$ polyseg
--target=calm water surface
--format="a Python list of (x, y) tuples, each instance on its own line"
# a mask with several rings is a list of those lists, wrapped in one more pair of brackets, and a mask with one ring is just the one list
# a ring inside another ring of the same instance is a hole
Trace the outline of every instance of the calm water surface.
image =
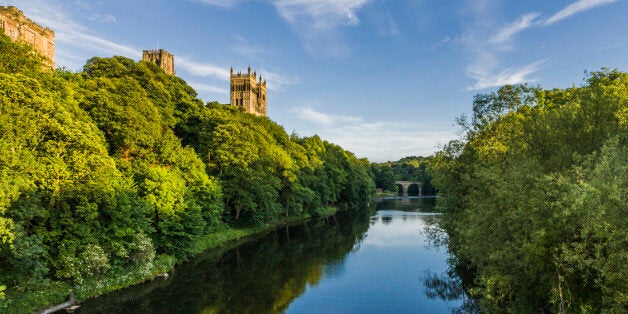
[(387, 200), (376, 203), (377, 211), (355, 217), (340, 217), (276, 230), (248, 242), (205, 254), (179, 267), (166, 279), (156, 279), (149, 283), (126, 289), (82, 304), (80, 313), (357, 313), (450, 313), (462, 306), (464, 298), (457, 279), (446, 275), (448, 267), (446, 249), (430, 247), (425, 231), (426, 221), (438, 219), (438, 214), (433, 213), (434, 199), (426, 198)]

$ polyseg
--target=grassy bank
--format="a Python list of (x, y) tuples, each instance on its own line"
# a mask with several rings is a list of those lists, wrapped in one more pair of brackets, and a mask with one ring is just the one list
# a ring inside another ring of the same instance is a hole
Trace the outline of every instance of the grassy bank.
[[(87, 280), (81, 284), (73, 284), (57, 281), (49, 281), (45, 283), (32, 284), (26, 283), (22, 286), (6, 290), (6, 299), (0, 302), (0, 313), (28, 313), (43, 309), (66, 301), (70, 290), (72, 289), (78, 302), (151, 280), (160, 275), (171, 271), (176, 265), (186, 261), (181, 260), (177, 261), (173, 256), (161, 254), (157, 256), (153, 265), (149, 268), (133, 267), (135, 268), (112, 270), (106, 275)], [(338, 210), (333, 207), (320, 208), (315, 217), (309, 214), (287, 218), (283, 220), (258, 226), (246, 227), (231, 227), (223, 225), (213, 232), (207, 235), (196, 242), (194, 252), (189, 258), (207, 251), (217, 250), (229, 243), (239, 241), (244, 241), (248, 238), (273, 230), (281, 226), (301, 223), (316, 217), (325, 218), (334, 215)]]

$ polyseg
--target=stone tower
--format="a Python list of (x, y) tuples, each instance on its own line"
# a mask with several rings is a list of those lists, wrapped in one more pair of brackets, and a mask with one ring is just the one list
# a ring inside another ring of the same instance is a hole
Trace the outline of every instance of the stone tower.
[(266, 85), (266, 81), (262, 79), (261, 75), (257, 79), (257, 73), (255, 72), (251, 73), (251, 69), (249, 66), (247, 74), (244, 74), (239, 72), (234, 74), (232, 67), (230, 71), (230, 106), (243, 107), (246, 112), (261, 116), (266, 116), (267, 110)]
[(46, 58), (44, 64), (54, 69), (55, 65), (55, 33), (50, 29), (41, 26), (24, 16), (23, 12), (13, 6), (4, 7), (0, 5), (0, 31), (10, 37), (12, 40), (25, 42), (29, 44), (37, 51)]
[(174, 56), (163, 49), (159, 49), (157, 50), (144, 50), (142, 58), (143, 61), (148, 61), (154, 63), (163, 69), (166, 73), (171, 75), (175, 75), (174, 60)]

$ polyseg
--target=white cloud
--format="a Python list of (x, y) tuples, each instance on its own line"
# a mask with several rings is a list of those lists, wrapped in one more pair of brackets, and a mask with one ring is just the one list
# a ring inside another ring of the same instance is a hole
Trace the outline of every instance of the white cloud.
[(294, 110), (297, 114), (298, 118), (312, 122), (321, 125), (329, 125), (333, 124), (334, 120), (332, 116), (322, 113), (316, 111), (309, 107), (302, 108), (300, 107)]
[(317, 111), (309, 107), (295, 107), (293, 111), (298, 119), (314, 124), (311, 130), (296, 130), (305, 133), (301, 135), (310, 135), (317, 134), (323, 139), (333, 142), (354, 153), (359, 157), (367, 157), (372, 161), (379, 162), (394, 160), (413, 155), (420, 155), (427, 156), (433, 154), (437, 149), (435, 142), (443, 144), (456, 137), (453, 128), (447, 127), (450, 123), (433, 123), (422, 121), (411, 122), (405, 121), (368, 121), (361, 117), (329, 114)]
[(465, 41), (464, 37), (454, 37), (446, 36), (439, 41), (435, 43), (430, 46), (430, 50), (434, 51), (437, 50), (442, 47), (447, 45), (450, 46), (455, 46), (459, 45)]
[(469, 91), (478, 90), (510, 84), (516, 84), (535, 81), (536, 79), (528, 77), (532, 74), (542, 69), (548, 60), (541, 60), (522, 67), (509, 67), (496, 73), (494, 71), (494, 67), (491, 62), (487, 64), (477, 63), (469, 66), (466, 71), (468, 76), (476, 80), (474, 85), (467, 87)]
[(544, 25), (549, 25), (555, 23), (571, 16), (580, 12), (600, 6), (613, 3), (619, 0), (580, 0), (566, 7), (562, 10), (552, 16), (544, 22)]
[(113, 16), (109, 14), (96, 14), (88, 18), (91, 20), (106, 23), (116, 23), (117, 21), (117, 19)]
[(222, 96), (228, 95), (229, 91), (229, 89), (224, 84), (221, 86), (217, 86), (198, 82), (192, 81), (187, 81), (187, 83), (191, 86), (197, 91), (201, 91), (219, 94), (224, 95)]
[[(466, 69), (467, 76), (475, 80), (474, 84), (467, 87), (467, 90), (479, 90), (509, 84), (516, 84), (535, 80), (530, 76), (544, 67), (547, 60), (536, 61), (525, 66), (511, 66), (498, 71), (500, 60), (500, 53), (507, 50), (514, 50), (509, 44), (513, 36), (525, 30), (535, 26), (549, 26), (582, 11), (619, 1), (617, 0), (580, 0), (571, 4), (544, 21), (539, 19), (540, 13), (534, 12), (523, 15), (513, 22), (505, 25), (485, 41), (486, 34), (492, 31), (492, 27), (476, 27), (480, 25), (491, 25), (482, 21), (490, 15), (492, 8), (485, 6), (477, 7), (472, 11), (476, 16), (477, 24), (469, 30), (470, 36), (466, 37), (465, 43), (474, 59)], [(432, 46), (436, 47), (448, 43), (450, 37), (446, 38)]]
[(340, 35), (338, 29), (342, 27), (358, 25), (360, 20), (357, 16), (357, 12), (370, 1), (368, 0), (273, 0), (272, 2), (280, 15), (292, 28), (301, 38), (306, 50), (311, 54), (317, 57), (342, 57), (347, 56), (351, 51)]
[(258, 62), (258, 63), (262, 63), (262, 59), (260, 57), (265, 54), (267, 50), (260, 46), (253, 43), (249, 40), (243, 36), (239, 35), (234, 36), (235, 39), (234, 44), (231, 48), (233, 52), (249, 60), (254, 60)]
[(270, 71), (262, 69), (259, 74), (267, 81), (267, 86), (268, 90), (277, 91), (283, 90), (286, 85), (294, 85), (300, 83), (300, 78), (297, 76), (287, 76), (283, 74), (274, 71)]
[(90, 51), (95, 51), (105, 52), (112, 55), (122, 55), (130, 58), (135, 59), (141, 56), (141, 51), (133, 47), (113, 42), (112, 41), (82, 32), (69, 29), (60, 28), (56, 28), (55, 40), (62, 42), (68, 45)]
[(75, 0), (74, 3), (75, 6), (83, 9), (87, 10), (91, 8), (91, 6), (87, 1), (79, 0)]
[(240, 0), (194, 0), (194, 1), (202, 3), (220, 7), (225, 8), (230, 8), (236, 5), (242, 1)]
[(347, 116), (339, 115), (331, 115), (322, 113), (316, 111), (310, 107), (299, 107), (291, 110), (296, 113), (298, 118), (312, 122), (316, 124), (329, 126), (338, 123), (357, 123), (362, 122), (362, 118), (358, 117)]
[(207, 77), (211, 77), (225, 81), (229, 81), (230, 75), (229, 68), (226, 66), (217, 65), (212, 63), (194, 61), (188, 57), (182, 56), (177, 58), (176, 62), (176, 66), (191, 74), (195, 76)]
[(508, 41), (514, 35), (534, 25), (535, 24), (535, 20), (541, 13), (530, 13), (522, 16), (511, 24), (506, 25), (499, 30), (499, 32), (494, 35), (490, 38), (489, 42), (494, 43), (500, 43)]
[[(230, 80), (230, 72), (229, 67), (207, 62), (201, 62), (193, 60), (190, 57), (182, 56), (177, 58), (175, 63), (178, 68), (194, 76), (203, 77), (207, 77), (227, 82)], [(289, 77), (274, 71), (268, 71), (263, 69), (257, 74), (267, 81), (268, 89), (273, 91), (282, 90), (284, 86), (296, 84), (300, 81), (298, 77)], [(237, 72), (239, 70), (235, 69), (233, 70)]]
[[(79, 59), (77, 49), (85, 51), (90, 58), (95, 53), (105, 53), (113, 55), (121, 55), (132, 58), (137, 58), (141, 55), (141, 51), (134, 47), (118, 43), (100, 36), (91, 31), (75, 19), (68, 8), (57, 1), (44, 1), (40, 0), (28, 2), (8, 1), (8, 5), (16, 5), (31, 19), (42, 25), (50, 28), (55, 31), (55, 38), (57, 49), (56, 53), (62, 57), (57, 64), (59, 66), (67, 66), (71, 68), (79, 68), (85, 60), (84, 57), (80, 64), (75, 61)], [(79, 8), (86, 9), (79, 5), (83, 2), (74, 2)], [(77, 58), (64, 58), (71, 54)], [(63, 48), (72, 51), (68, 52), (64, 51)]]
[(383, 11), (379, 11), (373, 15), (373, 20), (375, 21), (379, 34), (385, 36), (394, 37), (399, 36), (399, 30), (397, 22), (390, 12), (387, 10)]

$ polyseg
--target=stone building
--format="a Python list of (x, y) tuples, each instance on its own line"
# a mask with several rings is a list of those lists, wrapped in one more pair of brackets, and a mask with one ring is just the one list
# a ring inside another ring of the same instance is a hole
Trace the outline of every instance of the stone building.
[(174, 56), (163, 49), (159, 49), (155, 50), (144, 50), (142, 58), (143, 61), (148, 61), (154, 63), (160, 67), (168, 74), (172, 75), (176, 75), (175, 71), (174, 62)]
[(42, 55), (48, 59), (44, 63), (54, 69), (55, 66), (55, 33), (51, 29), (43, 27), (25, 17), (22, 11), (13, 6), (4, 7), (0, 5), (0, 30), (15, 41), (22, 41), (29, 44)]
[(247, 74), (244, 74), (239, 72), (234, 74), (232, 67), (230, 71), (230, 105), (232, 106), (243, 107), (246, 112), (261, 116), (266, 116), (267, 110), (266, 87), (266, 81), (262, 79), (261, 75), (257, 78), (256, 72), (251, 73), (251, 69), (249, 66)]

